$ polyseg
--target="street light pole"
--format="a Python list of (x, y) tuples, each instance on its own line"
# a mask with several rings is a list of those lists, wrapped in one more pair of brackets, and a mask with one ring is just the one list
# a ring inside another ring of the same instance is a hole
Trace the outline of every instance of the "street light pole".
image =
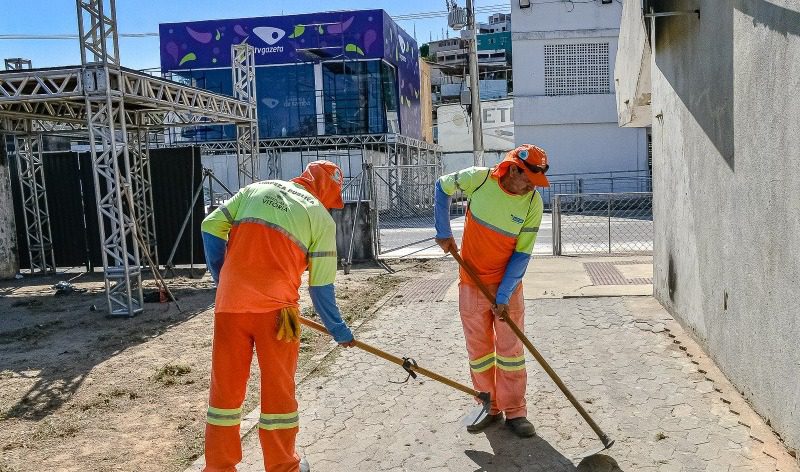
[(475, 19), (474, 4), (473, 0), (466, 0), (468, 41), (469, 49), (468, 59), (469, 64), (471, 111), (473, 142), (474, 166), (484, 166), (481, 112), (481, 106), (479, 92), (479, 76), (477, 46), (477, 27)]

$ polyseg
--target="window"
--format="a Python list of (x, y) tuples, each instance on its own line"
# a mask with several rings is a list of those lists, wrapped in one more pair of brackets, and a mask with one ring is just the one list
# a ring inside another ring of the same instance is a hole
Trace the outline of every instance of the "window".
[(579, 44), (553, 44), (545, 45), (544, 53), (545, 57), (545, 95), (606, 94), (610, 93), (609, 50), (609, 43), (581, 43)]
[(323, 63), (323, 80), (325, 116), (325, 132), (329, 135), (377, 133), (385, 133), (387, 129), (387, 114), (391, 120), (397, 110), (397, 89), (394, 69), (385, 65), (381, 60), (372, 61), (337, 61)]
[(314, 66), (310, 64), (297, 64), (286, 66), (256, 67), (256, 88), (258, 96), (258, 110), (259, 132), (260, 137), (269, 138), (295, 136), (313, 136), (317, 134), (316, 100), (314, 80)]

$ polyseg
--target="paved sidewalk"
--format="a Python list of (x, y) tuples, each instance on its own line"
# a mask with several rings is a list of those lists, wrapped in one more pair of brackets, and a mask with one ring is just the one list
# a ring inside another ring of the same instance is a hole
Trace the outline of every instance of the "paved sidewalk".
[[(376, 471), (458, 471), (505, 472), (528, 471), (800, 471), (799, 467), (771, 431), (674, 320), (650, 296), (549, 299), (526, 293), (526, 332), (532, 334), (532, 340), (603, 429), (617, 442), (607, 453), (583, 461), (573, 460), (583, 452), (601, 445), (592, 432), (534, 360), (528, 355), (528, 384), (529, 418), (537, 428), (538, 437), (526, 440), (516, 439), (500, 424), (477, 436), (466, 433), (459, 420), (474, 405), (469, 397), (427, 379), (395, 384), (405, 378), (403, 369), (355, 349), (335, 351), (314, 375), (298, 386), (301, 420), (298, 447), (311, 463), (313, 472)], [(469, 384), (468, 367), (452, 282), (440, 278), (428, 281), (433, 288), (427, 298), (398, 297), (358, 331), (357, 338), (399, 355), (414, 357), (421, 365)], [(264, 470), (255, 431), (245, 438), (245, 458), (239, 471), (252, 472)], [(619, 272), (634, 281), (646, 271), (625, 268)], [(603, 284), (602, 272), (594, 280)]]

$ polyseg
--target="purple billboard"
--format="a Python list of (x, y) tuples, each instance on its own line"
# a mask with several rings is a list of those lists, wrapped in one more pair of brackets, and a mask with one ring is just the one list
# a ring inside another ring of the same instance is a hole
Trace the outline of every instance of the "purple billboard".
[(256, 65), (282, 65), (325, 62), (329, 61), (382, 59), (396, 68), (400, 129), (401, 134), (416, 138), (421, 138), (419, 95), (420, 84), (417, 43), (406, 33), (382, 10), (364, 10), (348, 12), (332, 12), (270, 17), (213, 20), (181, 23), (160, 24), (161, 71), (194, 71), (208, 69), (230, 68), (232, 44), (248, 43), (254, 47)]

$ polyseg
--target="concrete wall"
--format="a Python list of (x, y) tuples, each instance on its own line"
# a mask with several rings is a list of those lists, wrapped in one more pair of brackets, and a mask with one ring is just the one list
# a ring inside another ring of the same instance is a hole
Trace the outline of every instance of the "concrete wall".
[(8, 163), (5, 146), (5, 140), (0, 135), (0, 279), (11, 278), (19, 271), (17, 255), (16, 238), (16, 229), (15, 222)]
[(800, 448), (800, 229), (800, 15), (800, 0), (706, 0), (698, 2), (673, 2), (669, 8), (677, 11), (700, 7), (702, 17), (684, 16), (657, 20), (653, 55), (652, 80), (653, 144), (654, 152), (655, 294), (668, 310), (695, 334), (728, 377), (792, 448)]
[[(599, 2), (573, 3), (568, 2), (534, 3), (530, 8), (520, 9), (517, 1), (512, 3), (512, 30), (514, 74), (514, 139), (516, 144), (531, 143), (539, 145), (548, 152), (552, 173), (636, 170), (647, 170), (646, 129), (618, 129), (613, 77), (622, 8), (621, 1), (603, 5)], [(600, 94), (547, 96), (545, 88), (545, 44), (609, 43), (609, 94)]]

